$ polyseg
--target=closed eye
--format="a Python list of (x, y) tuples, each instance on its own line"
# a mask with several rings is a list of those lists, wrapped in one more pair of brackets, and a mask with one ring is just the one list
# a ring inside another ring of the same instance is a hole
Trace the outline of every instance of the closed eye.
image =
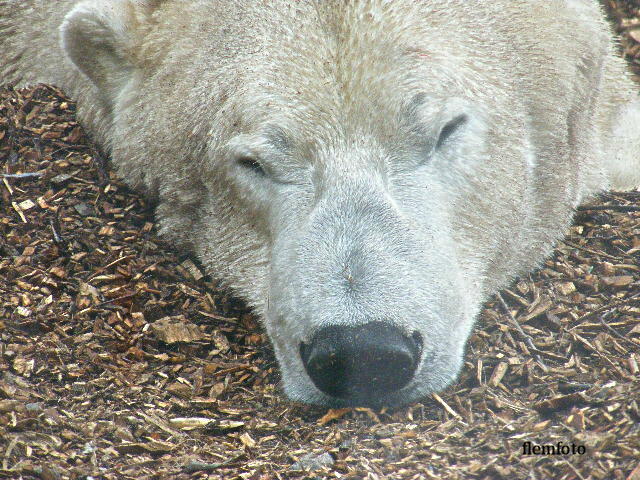
[(441, 148), (459, 128), (465, 124), (468, 120), (467, 115), (461, 114), (449, 121), (441, 130), (436, 145), (436, 149)]
[(265, 170), (259, 161), (252, 157), (248, 156), (242, 156), (236, 160), (237, 164), (242, 168), (250, 171), (260, 176), (264, 177), (268, 176)]

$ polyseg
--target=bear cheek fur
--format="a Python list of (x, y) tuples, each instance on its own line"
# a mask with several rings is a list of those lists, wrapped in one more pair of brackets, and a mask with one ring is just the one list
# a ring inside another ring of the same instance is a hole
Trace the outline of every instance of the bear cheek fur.
[(142, 191), (155, 202), (159, 233), (178, 247), (196, 255), (210, 273), (243, 298), (260, 313), (264, 300), (268, 242), (257, 211), (239, 196), (237, 188), (231, 188), (233, 182), (226, 164), (232, 159), (225, 157), (225, 142), (236, 133), (239, 115), (234, 114), (238, 107), (228, 102), (228, 90), (216, 86), (226, 84), (222, 81), (208, 83), (206, 91), (193, 89), (191, 81), (177, 72), (151, 73), (139, 72), (126, 91), (122, 92), (114, 109), (113, 138), (127, 139), (112, 144), (112, 158), (119, 175), (132, 187)]

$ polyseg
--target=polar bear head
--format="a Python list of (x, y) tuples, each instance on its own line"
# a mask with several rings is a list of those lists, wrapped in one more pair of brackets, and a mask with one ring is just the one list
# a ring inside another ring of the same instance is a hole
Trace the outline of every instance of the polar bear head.
[[(541, 259), (569, 222), (578, 187), (575, 173), (554, 181), (562, 166), (547, 167), (539, 161), (537, 149), (554, 144), (554, 154), (563, 159), (565, 140), (551, 133), (539, 134), (535, 128), (561, 125), (564, 119), (544, 115), (544, 92), (523, 93), (508, 39), (477, 20), (464, 2), (360, 1), (261, 2), (92, 0), (79, 3), (67, 16), (61, 30), (63, 48), (90, 88), (87, 104), (95, 103), (108, 119), (106, 138), (115, 166), (126, 181), (157, 199), (160, 231), (177, 244), (194, 251), (212, 275), (218, 277), (260, 313), (282, 370), (284, 390), (293, 399), (332, 406), (402, 404), (444, 387), (454, 379), (462, 364), (464, 347), (483, 301), (497, 288)], [(84, 107), (86, 123), (92, 122), (90, 105)], [(531, 122), (532, 105), (541, 117)], [(546, 65), (537, 66), (544, 77)]]

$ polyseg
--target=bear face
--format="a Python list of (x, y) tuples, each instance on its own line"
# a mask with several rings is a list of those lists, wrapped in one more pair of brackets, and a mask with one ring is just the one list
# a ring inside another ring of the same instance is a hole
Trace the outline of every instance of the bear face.
[[(260, 313), (282, 370), (285, 393), (295, 400), (333, 406), (403, 404), (445, 387), (459, 373), (465, 344), (483, 300), (516, 275), (537, 265), (571, 221), (572, 210), (588, 190), (583, 181), (587, 170), (599, 171), (587, 158), (597, 142), (588, 121), (597, 105), (591, 96), (600, 79), (597, 69), (571, 84), (577, 66), (540, 62), (534, 75), (510, 50), (515, 34), (488, 23), (479, 28), (465, 9), (437, 9), (438, 2), (279, 2), (246, 5), (226, 2), (133, 2), (81, 2), (68, 14), (61, 28), (62, 44), (72, 62), (92, 82), (96, 100), (109, 119), (107, 136), (114, 164), (123, 178), (156, 199), (160, 232), (177, 244), (196, 253), (211, 274), (221, 279)], [(541, 48), (523, 34), (521, 52)], [(548, 91), (564, 92), (549, 102)], [(569, 122), (585, 129), (567, 129)], [(448, 40), (464, 36), (465, 43)]]

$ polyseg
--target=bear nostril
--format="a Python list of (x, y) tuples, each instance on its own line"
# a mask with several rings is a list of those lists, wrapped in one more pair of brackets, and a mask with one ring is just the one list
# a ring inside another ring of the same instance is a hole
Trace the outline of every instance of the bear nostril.
[(406, 336), (396, 327), (380, 322), (372, 322), (367, 324), (354, 327), (337, 326), (326, 327), (317, 332), (309, 344), (301, 343), (300, 348), (301, 358), (307, 372), (318, 389), (330, 396), (355, 401), (371, 401), (370, 395), (386, 394), (399, 390), (408, 384), (413, 377), (419, 362), (422, 346), (422, 337), (416, 332), (410, 337)]
[(417, 358), (419, 359), (420, 355), (422, 351), (423, 343), (421, 334), (417, 331), (414, 331), (412, 335), (412, 339), (414, 343), (414, 348), (418, 349), (417, 350)]

